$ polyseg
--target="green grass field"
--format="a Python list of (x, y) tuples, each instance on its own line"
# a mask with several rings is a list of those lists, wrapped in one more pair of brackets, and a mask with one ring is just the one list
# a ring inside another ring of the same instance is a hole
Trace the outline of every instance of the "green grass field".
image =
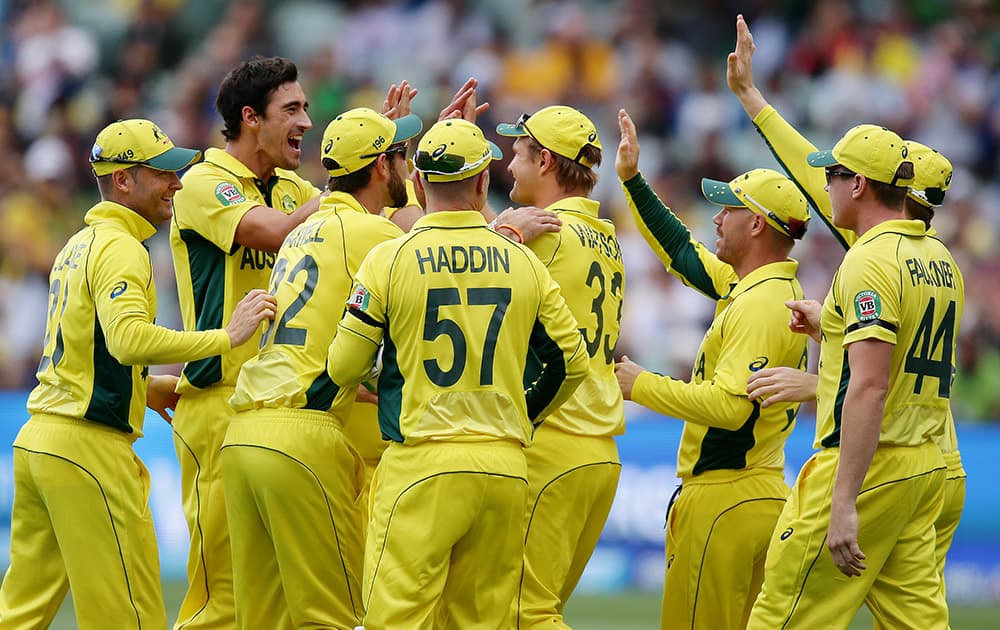
[[(627, 593), (613, 596), (577, 595), (568, 603), (565, 620), (576, 630), (656, 630), (659, 626), (659, 595), (646, 593)], [(951, 606), (951, 630), (995, 630), (1000, 627), (1000, 606)], [(164, 593), (168, 614), (172, 621), (184, 592), (184, 584), (175, 582), (164, 584)], [(53, 630), (70, 630), (76, 628), (71, 603), (67, 600), (51, 628)], [(849, 628), (853, 629), (870, 629), (873, 623), (867, 611), (863, 608)]]

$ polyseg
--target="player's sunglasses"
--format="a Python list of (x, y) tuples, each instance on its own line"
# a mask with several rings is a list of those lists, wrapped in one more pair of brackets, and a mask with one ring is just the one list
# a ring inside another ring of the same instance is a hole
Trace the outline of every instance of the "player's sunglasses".
[(376, 157), (382, 154), (386, 154), (390, 158), (397, 153), (401, 154), (405, 157), (407, 149), (407, 145), (404, 143), (395, 145), (383, 151), (375, 153), (363, 155), (359, 158), (364, 159)]
[(416, 155), (414, 161), (416, 169), (423, 173), (446, 175), (460, 174), (475, 169), (491, 158), (492, 154), (488, 151), (482, 158), (471, 163), (467, 163), (465, 157), (457, 154), (444, 153), (437, 156), (425, 151), (419, 151)]
[(142, 160), (131, 160), (116, 158), (95, 157), (91, 156), (89, 161), (92, 163), (103, 162), (121, 164), (146, 165), (148, 161)]
[(852, 177), (857, 173), (841, 169), (840, 170), (836, 169), (829, 168), (825, 169), (825, 173), (826, 183), (830, 184), (833, 177), (843, 177), (847, 178)]

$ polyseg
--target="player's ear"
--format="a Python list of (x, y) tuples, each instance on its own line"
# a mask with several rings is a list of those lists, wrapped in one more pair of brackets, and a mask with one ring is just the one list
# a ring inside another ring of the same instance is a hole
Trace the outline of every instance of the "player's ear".
[(255, 128), (259, 125), (260, 117), (254, 108), (247, 105), (241, 109), (241, 118), (243, 123), (247, 124), (250, 128)]

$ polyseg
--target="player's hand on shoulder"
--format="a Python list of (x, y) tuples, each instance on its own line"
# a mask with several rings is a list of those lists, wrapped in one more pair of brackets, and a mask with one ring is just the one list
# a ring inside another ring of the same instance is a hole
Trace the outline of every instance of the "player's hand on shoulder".
[(627, 355), (624, 355), (615, 365), (615, 374), (619, 384), (625, 400), (632, 400), (632, 390), (634, 383), (639, 375), (646, 370), (643, 367), (631, 361)]
[(638, 174), (638, 163), (640, 149), (635, 124), (625, 109), (619, 109), (618, 118), (621, 137), (615, 161), (615, 167), (620, 181), (625, 182)]
[(747, 392), (750, 402), (760, 402), (762, 409), (777, 403), (788, 402), (803, 402), (814, 399), (816, 392), (817, 376), (794, 368), (781, 366), (783, 367), (767, 368), (751, 373), (748, 379)]
[(266, 291), (259, 289), (253, 289), (237, 304), (230, 322), (226, 327), (226, 331), (229, 335), (232, 347), (242, 345), (255, 333), (261, 321), (274, 318), (276, 310), (276, 299)]
[(556, 212), (532, 206), (525, 206), (516, 208), (510, 207), (506, 209), (497, 216), (494, 222), (495, 226), (509, 225), (515, 227), (525, 243), (529, 242), (546, 232), (559, 232), (563, 224)]

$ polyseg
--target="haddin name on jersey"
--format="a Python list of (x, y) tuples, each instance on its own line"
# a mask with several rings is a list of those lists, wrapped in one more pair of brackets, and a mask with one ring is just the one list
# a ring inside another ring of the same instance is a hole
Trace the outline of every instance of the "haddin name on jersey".
[(509, 249), (489, 245), (485, 246), (473, 245), (469, 246), (459, 245), (430, 247), (414, 250), (421, 275), (429, 273), (495, 273), (501, 270), (505, 273), (510, 273)]

